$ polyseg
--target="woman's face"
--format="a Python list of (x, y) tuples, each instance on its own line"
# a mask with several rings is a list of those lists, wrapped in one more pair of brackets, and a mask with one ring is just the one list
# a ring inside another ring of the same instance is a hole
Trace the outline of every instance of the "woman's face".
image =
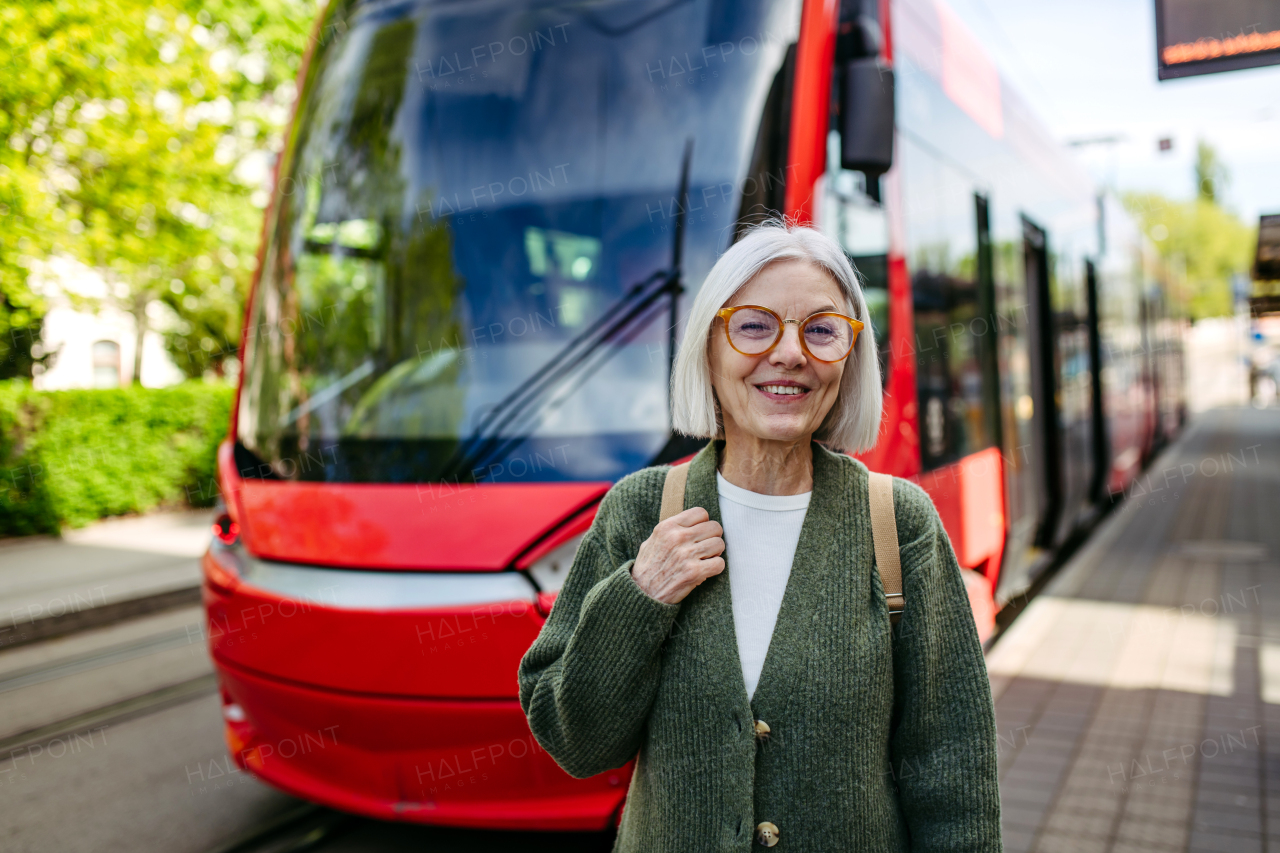
[[(773, 349), (761, 356), (742, 355), (728, 344), (722, 318), (715, 318), (710, 348), (711, 381), (721, 407), (726, 439), (742, 433), (764, 440), (786, 441), (807, 440), (817, 430), (835, 402), (846, 362), (826, 363), (809, 358), (801, 347), (798, 324), (785, 323), (783, 337)], [(724, 307), (750, 304), (770, 308), (782, 318), (801, 320), (818, 311), (847, 312), (847, 302), (835, 281), (821, 268), (801, 259), (771, 263), (747, 283)]]

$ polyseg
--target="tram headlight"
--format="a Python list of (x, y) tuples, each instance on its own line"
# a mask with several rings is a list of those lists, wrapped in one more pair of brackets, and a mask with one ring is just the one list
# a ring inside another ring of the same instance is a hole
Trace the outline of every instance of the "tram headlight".
[(578, 549), (585, 535), (585, 532), (566, 541), (531, 564), (527, 571), (543, 593), (554, 593), (559, 591), (563, 585)]
[(238, 543), (240, 530), (238, 524), (231, 518), (230, 514), (225, 511), (216, 516), (212, 526), (214, 536), (222, 545), (233, 546)]
[(242, 558), (243, 552), (239, 537), (240, 531), (239, 525), (231, 518), (224, 505), (220, 501), (215, 511), (215, 519), (212, 525), (212, 540), (203, 565), (205, 577), (214, 588), (226, 594), (234, 590), (244, 573)]

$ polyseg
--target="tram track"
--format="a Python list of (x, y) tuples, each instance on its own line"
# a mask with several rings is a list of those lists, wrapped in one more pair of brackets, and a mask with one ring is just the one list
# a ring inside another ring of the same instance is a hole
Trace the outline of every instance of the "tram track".
[(17, 649), (8, 647), (0, 651), (0, 750), (0, 755), (35, 751), (60, 739), (73, 739), (215, 693), (218, 684), (207, 656), (198, 609), (164, 609), (169, 612), (155, 613)]
[(193, 640), (190, 627), (182, 626), (160, 633), (129, 642), (116, 644), (59, 660), (51, 664), (43, 664), (22, 668), (0, 675), (0, 693), (22, 688), (116, 663), (192, 644)]
[(48, 742), (89, 732), (147, 715), (212, 694), (217, 690), (216, 674), (210, 673), (160, 688), (11, 735), (0, 740), (0, 753), (20, 752)]

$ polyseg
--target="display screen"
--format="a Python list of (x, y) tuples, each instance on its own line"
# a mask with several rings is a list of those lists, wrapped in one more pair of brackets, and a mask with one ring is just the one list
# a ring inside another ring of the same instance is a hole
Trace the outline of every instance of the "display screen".
[(1259, 230), (1254, 276), (1260, 280), (1280, 280), (1280, 214), (1266, 215), (1260, 217)]
[(1156, 0), (1157, 47), (1159, 79), (1168, 79), (1271, 65), (1280, 63), (1280, 4), (1272, 0)]

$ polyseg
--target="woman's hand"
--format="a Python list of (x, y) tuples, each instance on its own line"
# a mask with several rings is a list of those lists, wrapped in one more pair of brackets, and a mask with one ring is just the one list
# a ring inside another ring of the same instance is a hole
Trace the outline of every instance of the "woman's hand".
[(657, 525), (648, 539), (641, 544), (631, 575), (643, 591), (652, 598), (667, 604), (677, 604), (685, 598), (691, 590), (706, 579), (722, 572), (725, 568), (723, 530), (720, 524), (710, 519), (708, 512), (703, 507), (693, 507), (671, 517)]

